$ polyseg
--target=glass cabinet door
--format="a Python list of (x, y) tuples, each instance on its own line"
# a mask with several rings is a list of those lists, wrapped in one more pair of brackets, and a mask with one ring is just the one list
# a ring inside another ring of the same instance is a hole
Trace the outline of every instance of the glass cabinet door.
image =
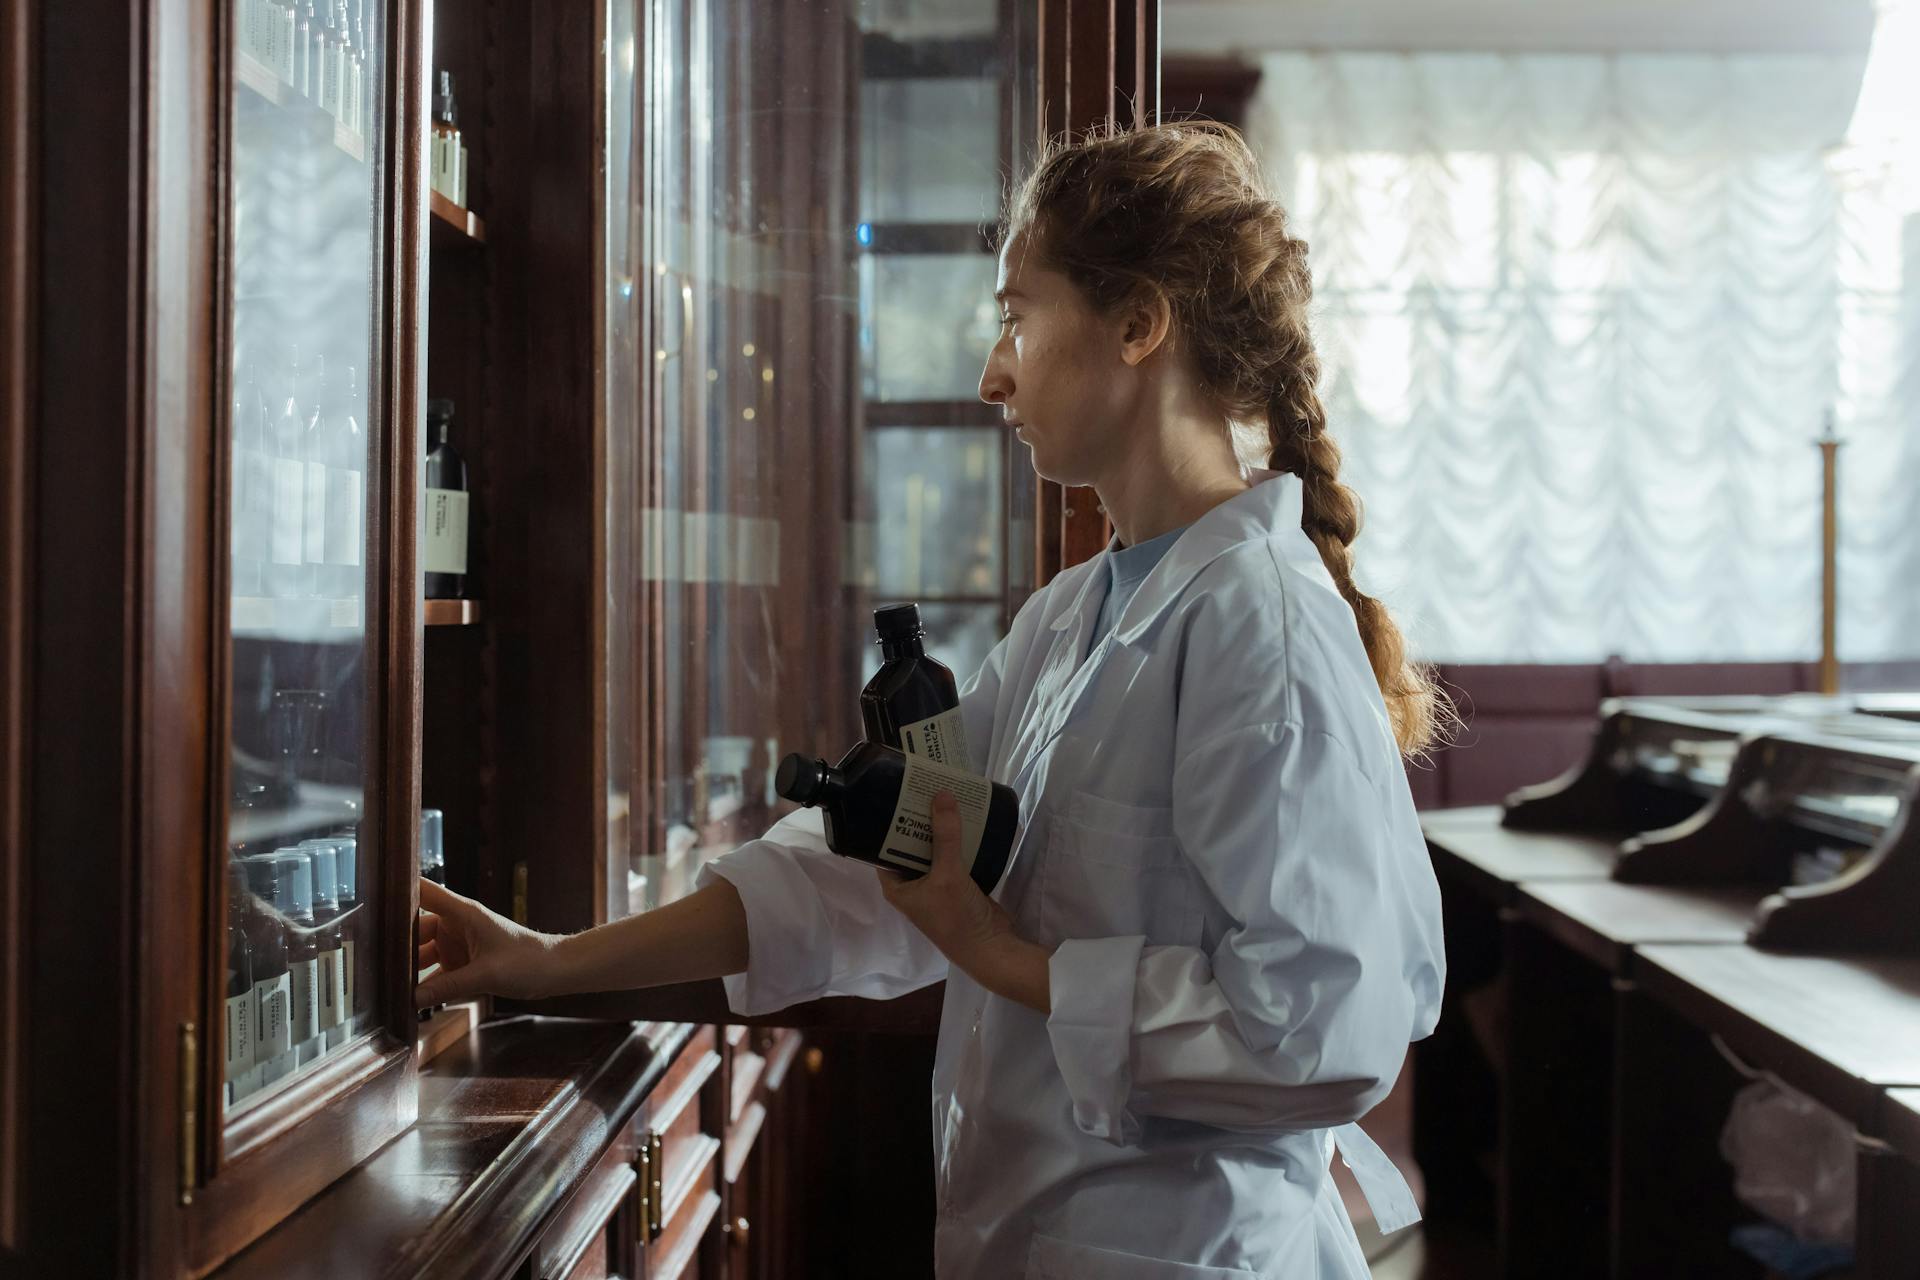
[(221, 1062), (222, 1108), (230, 1126), (360, 1042), (379, 1024), (373, 965), (377, 886), (374, 830), (362, 823), (374, 785), (378, 618), (369, 618), (370, 576), (383, 563), (369, 532), (385, 528), (373, 388), (385, 377), (383, 286), (386, 3), (382, 0), (234, 0), (228, 208), (229, 616), (226, 840), (215, 856), (224, 888), (225, 1018), (213, 1049)]

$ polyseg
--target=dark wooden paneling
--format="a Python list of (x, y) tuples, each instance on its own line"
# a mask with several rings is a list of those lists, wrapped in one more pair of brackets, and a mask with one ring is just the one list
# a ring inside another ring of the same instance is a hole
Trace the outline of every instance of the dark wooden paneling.
[[(35, 675), (24, 707), (35, 757), (24, 800), (33, 822), (27, 860), (26, 949), (37, 958), (27, 975), (24, 1016), (34, 1032), (23, 1050), (28, 1089), (23, 1151), (34, 1177), (23, 1186), (30, 1259), (56, 1259), (73, 1274), (130, 1274), (135, 1253), (136, 1105), (142, 1062), (135, 1013), (140, 925), (136, 876), (139, 618), (131, 584), (137, 581), (148, 372), (139, 284), (149, 254), (141, 166), (148, 116), (141, 66), (150, 19), (146, 5), (84, 6), (42, 0), (29, 7), (40, 38), (34, 223), (38, 238), (37, 277), (61, 283), (36, 295), (30, 324), (36, 338), (31, 462), (36, 521), (27, 567), (29, 636), (26, 659)], [(84, 1063), (89, 1088), (63, 1084)]]
[(37, 64), (32, 5), (19, 4), (0, 10), (0, 1260), (24, 1248), (21, 1198), (24, 1179), (25, 1085), (22, 1075), (29, 1030), (24, 1008), (27, 912), (24, 904), (27, 771), (32, 752), (27, 730), (28, 564), (30, 437), (33, 402), (36, 240), (31, 204), (37, 168), (34, 157), (34, 70)]
[(1161, 109), (1164, 120), (1202, 118), (1244, 128), (1248, 104), (1261, 79), (1261, 69), (1234, 56), (1183, 56), (1167, 58), (1163, 64)]

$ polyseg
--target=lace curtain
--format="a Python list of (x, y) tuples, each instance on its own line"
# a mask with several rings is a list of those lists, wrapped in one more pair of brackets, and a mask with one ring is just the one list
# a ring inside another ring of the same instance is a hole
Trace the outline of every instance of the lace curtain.
[(1823, 56), (1655, 56), (1284, 53), (1267, 59), (1248, 134), (1310, 251), (1329, 420), (1368, 515), (1356, 553), (1361, 584), (1395, 608), (1421, 657), (1438, 661), (1693, 661), (1806, 659), (1817, 655), (1820, 588), (1820, 430), (1830, 408), (1841, 437), (1841, 654), (1846, 661), (1920, 656), (1920, 219), (1830, 164), (1860, 85), (1861, 59)]

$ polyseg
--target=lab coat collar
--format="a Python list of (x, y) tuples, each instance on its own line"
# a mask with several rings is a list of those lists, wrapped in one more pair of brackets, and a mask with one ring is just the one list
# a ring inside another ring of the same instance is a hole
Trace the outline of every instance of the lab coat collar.
[[(1301, 528), (1302, 494), (1299, 480), (1292, 474), (1253, 468), (1249, 489), (1218, 505), (1187, 528), (1138, 589), (1115, 628), (1112, 638), (1120, 644), (1131, 644), (1173, 602), (1204, 569), (1223, 554), (1250, 541), (1266, 540), (1280, 560), (1330, 590), (1336, 589), (1316, 546)], [(1093, 582), (1104, 581), (1104, 559), (1117, 545), (1117, 540), (1092, 561), (1072, 598), (1048, 624), (1056, 632), (1080, 624), (1089, 626), (1102, 597), (1091, 589)]]

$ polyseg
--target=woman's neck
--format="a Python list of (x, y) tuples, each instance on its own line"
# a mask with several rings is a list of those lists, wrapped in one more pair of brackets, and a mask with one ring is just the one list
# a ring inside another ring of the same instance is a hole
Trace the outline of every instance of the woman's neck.
[(1139, 445), (1116, 459), (1112, 473), (1097, 480), (1094, 486), (1107, 515), (1124, 545), (1131, 546), (1193, 523), (1216, 506), (1250, 487), (1233, 449), (1231, 434), (1224, 423), (1194, 416), (1166, 419), (1132, 435)]

